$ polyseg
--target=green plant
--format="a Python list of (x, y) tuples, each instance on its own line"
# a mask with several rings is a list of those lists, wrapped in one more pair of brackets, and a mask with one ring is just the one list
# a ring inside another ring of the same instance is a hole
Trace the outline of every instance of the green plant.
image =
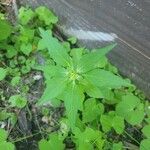
[(7, 142), (8, 132), (3, 129), (0, 128), (0, 144), (1, 150), (15, 150), (15, 146), (10, 142)]
[[(53, 35), (53, 27), (59, 19), (47, 8), (40, 6), (33, 11), (30, 7), (22, 7), (19, 11), (17, 23), (15, 27), (11, 25), (6, 20), (3, 15), (0, 18), (0, 33), (3, 33), (0, 39), (0, 112), (0, 123), (6, 127), (7, 123), (11, 128), (8, 139), (8, 132), (0, 128), (0, 147), (14, 149), (14, 145), (7, 140), (12, 141), (14, 143), (31, 137), (36, 134), (41, 139), (38, 143), (40, 150), (53, 149), (51, 150), (69, 148), (82, 150), (86, 149), (107, 150), (112, 150), (135, 149), (135, 147), (140, 147), (140, 150), (149, 150), (150, 142), (149, 128), (150, 120), (150, 103), (146, 101), (144, 95), (133, 85), (129, 79), (124, 79), (119, 75), (118, 70), (115, 66), (111, 65), (105, 55), (117, 45), (115, 43), (102, 48), (90, 50), (80, 47), (76, 47), (77, 38), (73, 37), (61, 42)], [(39, 120), (47, 119), (41, 127), (36, 118), (31, 118), (35, 115), (30, 108), (35, 108), (35, 102), (28, 101), (25, 97), (29, 97), (30, 92), (34, 79), (32, 72), (37, 72), (42, 71), (45, 81), (45, 88), (41, 97), (37, 102), (37, 106), (44, 104), (37, 115)], [(12, 134), (17, 122), (17, 113), (23, 108), (31, 122), (35, 120), (34, 124), (37, 124), (39, 131), (32, 135), (21, 137), (19, 136), (14, 140)], [(57, 125), (57, 129), (52, 132), (48, 126), (53, 120), (53, 109), (63, 109), (64, 105), (65, 111), (61, 115), (58, 121), (54, 121)], [(31, 75), (32, 80), (26, 79)], [(139, 140), (136, 136), (140, 136)]]
[(42, 29), (40, 29), (41, 35), (42, 38), (40, 42), (47, 48), (52, 59), (55, 61), (56, 65), (46, 66), (39, 68), (44, 72), (46, 80), (46, 89), (43, 95), (39, 101), (39, 104), (42, 104), (55, 98), (62, 97), (61, 100), (65, 101), (64, 102), (71, 127), (74, 127), (78, 110), (83, 110), (83, 105), (85, 93), (90, 93), (85, 91), (91, 89), (103, 94), (98, 98), (105, 98), (105, 97), (100, 89), (104, 89), (108, 90), (113, 89), (132, 86), (131, 84), (119, 77), (106, 70), (99, 68), (99, 64), (101, 63), (101, 58), (103, 58), (107, 52), (109, 52), (115, 45), (115, 44), (99, 49), (94, 52), (90, 52), (84, 55), (82, 50), (78, 51), (71, 57), (60, 43), (56, 39), (52, 37), (51, 31), (45, 31)]

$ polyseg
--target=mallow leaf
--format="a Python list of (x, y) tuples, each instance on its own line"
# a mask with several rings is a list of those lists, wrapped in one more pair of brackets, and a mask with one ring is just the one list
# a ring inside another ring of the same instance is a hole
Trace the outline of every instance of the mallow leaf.
[(136, 125), (141, 123), (144, 117), (144, 105), (141, 103), (139, 98), (131, 94), (127, 94), (129, 95), (126, 95), (122, 97), (122, 101), (121, 102), (117, 104), (116, 109), (116, 113), (120, 116), (124, 117), (127, 122), (133, 125)]
[(90, 150), (94, 149), (94, 143), (97, 147), (97, 142), (99, 142), (98, 146), (100, 147), (100, 142), (101, 140), (101, 145), (102, 143), (101, 147), (103, 147), (103, 143), (102, 140), (103, 142), (102, 136), (100, 131), (94, 130), (91, 128), (86, 127), (85, 131), (83, 132), (82, 132), (77, 128), (75, 129), (73, 133), (75, 134), (74, 141), (76, 145), (78, 150), (81, 150), (87, 148), (85, 149)]
[(46, 80), (46, 89), (45, 89), (43, 94), (41, 98), (39, 99), (38, 104), (39, 105), (41, 105), (47, 102), (48, 102), (52, 101), (50, 100), (55, 98), (62, 93), (65, 88), (67, 84), (67, 80), (66, 82), (65, 78), (61, 77), (56, 77), (48, 80)]
[(38, 16), (39, 20), (43, 21), (45, 24), (46, 25), (54, 24), (57, 23), (58, 19), (58, 17), (54, 15), (52, 11), (51, 11), (47, 8), (43, 6), (41, 6), (37, 8), (36, 9), (35, 11)]
[(150, 148), (150, 139), (145, 139), (141, 141), (140, 146), (140, 150), (149, 150)]
[(84, 123), (91, 122), (96, 119), (98, 118), (96, 117), (99, 117), (104, 111), (104, 107), (102, 103), (98, 103), (97, 104), (96, 99), (93, 98), (87, 99), (84, 103), (83, 119), (83, 121)]
[(97, 49), (93, 52), (91, 52), (82, 56), (82, 57), (78, 63), (78, 67), (77, 67), (79, 71), (79, 73), (84, 73), (94, 69), (95, 68), (99, 67), (98, 66), (99, 61), (100, 62), (102, 57), (104, 56), (117, 45), (115, 44), (113, 44), (99, 49)]
[(71, 57), (68, 54), (61, 43), (58, 40), (52, 36), (52, 32), (49, 30), (45, 31), (45, 30), (41, 28), (39, 29), (41, 34), (42, 39), (42, 43), (45, 44), (46, 49), (47, 48), (50, 55), (54, 60), (57, 64), (57, 65), (66, 66), (64, 67), (68, 66), (67, 67), (71, 65), (72, 63)]
[(0, 144), (1, 150), (15, 150), (15, 146), (10, 142), (2, 141), (4, 142), (0, 142)]
[(113, 143), (113, 147), (112, 150), (123, 150), (123, 146), (122, 142), (118, 142), (120, 143)]
[(19, 13), (18, 17), (19, 21), (22, 25), (26, 25), (27, 24), (32, 20), (35, 15), (35, 13), (31, 10), (33, 9), (22, 7), (19, 9)]
[(144, 126), (144, 128), (142, 130), (143, 134), (148, 138), (150, 139), (150, 125), (148, 125)]
[(60, 137), (59, 136), (57, 133), (53, 133), (49, 135), (49, 140), (46, 140), (42, 139), (38, 144), (39, 144), (39, 149), (42, 150), (47, 150), (45, 149), (49, 150), (47, 149), (53, 150), (57, 150), (55, 149), (60, 150), (64, 150), (65, 146), (64, 142), (63, 144), (63, 139)]
[(112, 128), (117, 132), (115, 133), (122, 134), (123, 132), (125, 127), (124, 122), (124, 118), (117, 115), (113, 112), (109, 112), (106, 116), (106, 114), (101, 115), (100, 121), (102, 126), (103, 131), (105, 132), (109, 132), (111, 129)]
[(67, 116), (68, 117), (71, 128), (73, 128), (75, 125), (76, 120), (77, 116), (77, 114), (78, 110), (82, 110), (83, 109), (82, 106), (83, 108), (84, 95), (82, 89), (77, 85), (72, 82), (73, 83), (69, 83), (64, 91), (64, 99), (63, 97), (65, 108), (66, 108)]
[(12, 107), (17, 107), (21, 109), (21, 108), (25, 107), (27, 103), (27, 99), (23, 97), (20, 95), (14, 95), (9, 98), (9, 102), (10, 102)]
[(108, 88), (112, 89), (119, 88), (124, 86), (125, 87), (131, 86), (131, 84), (130, 84), (126, 81), (120, 77), (115, 75), (112, 73), (108, 71), (101, 69), (94, 69), (94, 70), (87, 72), (89, 73), (84, 74), (84, 76), (86, 79), (87, 80), (93, 84), (94, 85), (101, 88)]

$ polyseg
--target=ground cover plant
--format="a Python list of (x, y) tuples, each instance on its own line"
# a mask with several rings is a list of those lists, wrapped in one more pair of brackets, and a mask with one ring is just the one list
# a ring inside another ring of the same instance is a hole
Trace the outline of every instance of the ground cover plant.
[(19, 11), (18, 18), (15, 25), (11, 25), (3, 15), (0, 15), (0, 149), (7, 149), (11, 150), (18, 149), (27, 149), (52, 150), (74, 149), (85, 150), (89, 149), (106, 150), (122, 150), (126, 149), (139, 150), (150, 150), (150, 103), (140, 91), (133, 85), (129, 79), (124, 79), (118, 72), (117, 68), (110, 64), (106, 56), (117, 44), (113, 43), (104, 47), (97, 49), (89, 50), (83, 47), (77, 47), (76, 43), (77, 39), (73, 36), (68, 39), (62, 39), (60, 35), (56, 35), (55, 25), (58, 21), (58, 17), (53, 14), (50, 10), (45, 7), (41, 6), (33, 10), (29, 8), (21, 7)]

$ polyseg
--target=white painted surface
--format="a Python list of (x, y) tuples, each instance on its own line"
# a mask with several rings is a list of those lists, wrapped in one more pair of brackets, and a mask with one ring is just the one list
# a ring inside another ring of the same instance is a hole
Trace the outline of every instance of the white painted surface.
[(117, 37), (118, 36), (114, 33), (99, 32), (91, 31), (79, 30), (71, 28), (69, 29), (64, 29), (64, 32), (69, 35), (77, 37), (77, 39), (82, 40), (98, 41), (101, 42), (110, 42), (115, 41), (115, 40)]

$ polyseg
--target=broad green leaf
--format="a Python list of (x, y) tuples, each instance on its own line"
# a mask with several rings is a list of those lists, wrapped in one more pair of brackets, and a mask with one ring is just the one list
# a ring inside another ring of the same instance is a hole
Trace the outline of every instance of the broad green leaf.
[(129, 94), (124, 96), (123, 97), (121, 102), (117, 104), (116, 109), (116, 113), (120, 116), (124, 117), (127, 122), (133, 125), (136, 125), (141, 123), (144, 117), (144, 106), (141, 102), (140, 104), (140, 99), (137, 97), (133, 95)]
[(60, 66), (55, 65), (57, 66), (51, 65), (47, 65), (45, 66), (35, 66), (34, 69), (43, 71), (45, 79), (48, 80), (53, 77), (65, 77), (66, 75), (66, 69)]
[(21, 24), (24, 25), (28, 24), (33, 18), (35, 15), (35, 13), (29, 8), (21, 7), (19, 10), (19, 12), (18, 19)]
[(40, 28), (40, 31), (43, 42), (48, 50), (50, 55), (58, 65), (61, 65), (66, 67), (67, 65), (67, 67), (71, 65), (72, 61), (71, 63), (71, 58), (67, 53), (63, 46), (56, 38), (52, 37), (52, 32), (49, 30), (46, 31)]
[(39, 150), (46, 150), (50, 149), (51, 145), (49, 142), (49, 141), (42, 139), (43, 140), (39, 141), (38, 146), (39, 146)]
[(14, 95), (9, 98), (9, 102), (10, 102), (12, 107), (15, 107), (22, 108), (26, 106), (27, 102), (26, 98), (25, 98), (20, 95)]
[(112, 126), (114, 129), (118, 134), (122, 134), (124, 130), (125, 127), (124, 122), (124, 118), (119, 116), (115, 116), (113, 119), (112, 124)]
[[(94, 143), (96, 146), (96, 143), (102, 141), (102, 137), (101, 132), (96, 130), (94, 130), (91, 128), (86, 127), (85, 131), (83, 132), (82, 132), (77, 128), (75, 129), (73, 133), (75, 134), (75, 135), (74, 139), (75, 138), (74, 142), (76, 143), (77, 147), (77, 149), (82, 150), (82, 148), (88, 148), (88, 150), (93, 150), (94, 148)], [(100, 142), (102, 143), (104, 142)], [(101, 147), (103, 147), (102, 145)]]
[(1, 128), (0, 129), (0, 142), (6, 141), (7, 140), (8, 132)]
[(23, 43), (20, 48), (20, 49), (23, 53), (24, 54), (28, 56), (29, 56), (29, 55), (32, 51), (32, 44), (30, 43), (27, 44)]
[(53, 24), (57, 23), (58, 19), (59, 18), (55, 16), (52, 12), (53, 11), (51, 11), (47, 8), (43, 6), (41, 6), (37, 8), (36, 9), (35, 11), (39, 19), (40, 20), (44, 22), (46, 26), (47, 25)]
[(114, 143), (113, 146), (112, 150), (123, 150), (123, 146), (122, 142), (118, 142), (120, 143)]
[(20, 34), (18, 38), (19, 41), (25, 44), (29, 44), (30, 41), (31, 43), (34, 38), (35, 34), (35, 30), (33, 29), (32, 29), (25, 27), (21, 27), (20, 30)]
[(85, 74), (84, 75), (85, 78), (94, 85), (101, 88), (111, 88), (109, 89), (119, 88), (124, 86), (125, 87), (131, 86), (131, 84), (130, 84), (126, 81), (120, 77), (115, 75), (112, 73), (111, 72), (100, 69), (96, 69), (94, 70), (93, 70)]
[(0, 67), (0, 81), (4, 79), (6, 77), (7, 71), (6, 69)]
[(94, 120), (104, 112), (104, 108), (103, 104), (99, 103), (96, 102), (96, 99), (91, 98), (91, 99), (86, 100), (84, 104), (83, 118), (83, 122), (85, 123), (88, 122), (92, 122)]
[(113, 129), (117, 132), (115, 133), (122, 134), (123, 132), (125, 127), (124, 122), (124, 118), (116, 115), (114, 112), (110, 112), (107, 114), (101, 115), (100, 121), (102, 125), (102, 128), (104, 132), (108, 132), (112, 129), (110, 128), (115, 128)]
[[(71, 49), (70, 55), (72, 56), (73, 62), (75, 68), (76, 70), (77, 65), (83, 54), (84, 48), (75, 48)], [(77, 69), (77, 71), (78, 71), (78, 70)]]
[(51, 135), (50, 133), (49, 140), (45, 140), (43, 139), (38, 143), (39, 145), (39, 149), (42, 150), (64, 150), (65, 148), (65, 146), (63, 142), (63, 139), (59, 137), (59, 135), (55, 133), (52, 133)]
[(48, 102), (52, 101), (50, 100), (55, 98), (62, 93), (66, 86), (67, 82), (65, 79), (65, 78), (60, 77), (56, 77), (48, 80), (46, 80), (46, 89), (45, 89), (43, 94), (41, 98), (39, 99), (38, 104), (39, 105), (41, 105), (47, 102)]
[(144, 135), (145, 136), (150, 139), (150, 125), (148, 125), (144, 126), (144, 128), (142, 130), (142, 131)]
[(7, 21), (3, 20), (0, 19), (0, 41), (7, 39), (10, 35), (12, 31), (12, 27), (11, 26)]
[(140, 150), (150, 150), (150, 139), (145, 139), (141, 141), (140, 146)]
[(15, 76), (17, 77), (13, 77), (11, 81), (11, 85), (13, 86), (17, 86), (19, 83), (21, 79), (21, 77), (19, 76)]
[(84, 73), (94, 69), (98, 67), (99, 62), (100, 62), (102, 57), (104, 56), (117, 45), (115, 44), (114, 44), (107, 46), (96, 50), (93, 52), (91, 52), (87, 54), (83, 55), (78, 64), (78, 69), (80, 73)]
[(0, 121), (3, 121), (9, 118), (10, 117), (10, 113), (6, 112), (6, 110), (2, 110), (4, 111), (0, 111)]
[(84, 90), (87, 94), (88, 95), (93, 98), (104, 98), (104, 96), (102, 92), (99, 87), (95, 86), (91, 83), (85, 79), (84, 79), (80, 80), (81, 87), (82, 85), (84, 89)]
[(15, 146), (10, 142), (2, 141), (4, 142), (0, 142), (0, 146), (1, 150), (15, 150)]
[(6, 56), (7, 58), (11, 58), (17, 55), (17, 51), (14, 46), (9, 45), (7, 46), (6, 47), (7, 51)]
[(112, 116), (106, 115), (101, 115), (100, 120), (102, 127), (103, 131), (106, 132), (110, 131), (112, 126), (112, 122), (113, 120)]
[(73, 128), (75, 125), (76, 120), (77, 116), (77, 114), (78, 110), (82, 110), (84, 108), (82, 108), (83, 106), (84, 96), (83, 92), (79, 86), (73, 83), (71, 83), (68, 85), (67, 86), (65, 90), (64, 97), (63, 101), (64, 99), (65, 109), (66, 107), (67, 116), (69, 120), (71, 128)]
[(67, 39), (69, 40), (68, 41), (72, 43), (70, 44), (75, 44), (77, 42), (77, 38), (75, 37), (71, 37)]

